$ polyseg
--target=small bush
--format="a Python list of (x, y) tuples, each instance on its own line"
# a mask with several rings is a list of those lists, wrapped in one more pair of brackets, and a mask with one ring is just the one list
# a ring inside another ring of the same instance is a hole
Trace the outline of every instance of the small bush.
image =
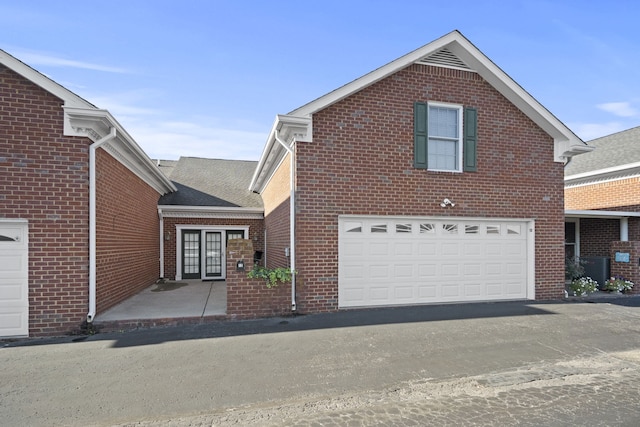
[(598, 283), (594, 280), (589, 277), (582, 277), (573, 280), (570, 285), (570, 288), (574, 296), (580, 296), (587, 295), (594, 292), (598, 290)]

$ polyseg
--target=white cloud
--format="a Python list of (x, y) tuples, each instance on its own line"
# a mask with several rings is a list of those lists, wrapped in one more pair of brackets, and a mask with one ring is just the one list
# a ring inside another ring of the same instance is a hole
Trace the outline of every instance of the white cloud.
[(114, 73), (126, 73), (130, 72), (123, 68), (103, 65), (86, 62), (67, 59), (40, 53), (22, 52), (16, 52), (15, 56), (19, 58), (24, 62), (34, 67), (39, 66), (62, 67), (75, 68)]
[(638, 110), (632, 107), (629, 102), (611, 102), (609, 103), (598, 104), (597, 108), (613, 114), (620, 117), (632, 117), (637, 116), (640, 114)]
[(125, 128), (147, 154), (150, 158), (171, 159), (176, 159), (181, 156), (226, 159), (249, 160), (258, 160), (267, 137), (267, 133), (258, 132), (240, 129), (229, 129), (191, 122), (174, 122), (139, 121), (126, 125)]

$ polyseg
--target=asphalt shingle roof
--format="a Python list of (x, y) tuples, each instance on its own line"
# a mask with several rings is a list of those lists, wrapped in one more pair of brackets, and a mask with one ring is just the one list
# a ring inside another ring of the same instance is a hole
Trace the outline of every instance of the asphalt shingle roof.
[(261, 196), (249, 190), (249, 185), (257, 165), (257, 161), (228, 160), (187, 157), (182, 157), (177, 161), (160, 160), (158, 164), (159, 168), (177, 187), (178, 191), (162, 196), (157, 204), (162, 205), (204, 206), (221, 207), (236, 207), (263, 208)]
[(587, 142), (588, 145), (596, 147), (594, 151), (574, 157), (565, 169), (565, 176), (570, 176), (623, 165), (640, 162), (640, 127), (636, 127), (631, 129), (603, 137)]

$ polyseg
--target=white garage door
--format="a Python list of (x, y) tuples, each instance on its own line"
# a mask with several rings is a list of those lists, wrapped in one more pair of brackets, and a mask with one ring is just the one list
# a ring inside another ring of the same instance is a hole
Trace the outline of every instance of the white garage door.
[(533, 298), (533, 250), (529, 248), (533, 238), (533, 223), (526, 220), (478, 220), (431, 218), (356, 217), (340, 216), (339, 221), (339, 307), (353, 307), (452, 302), (505, 300)]
[(0, 221), (0, 337), (23, 336), (28, 336), (28, 314), (29, 310), (28, 301), (28, 230), (27, 222), (14, 222)]

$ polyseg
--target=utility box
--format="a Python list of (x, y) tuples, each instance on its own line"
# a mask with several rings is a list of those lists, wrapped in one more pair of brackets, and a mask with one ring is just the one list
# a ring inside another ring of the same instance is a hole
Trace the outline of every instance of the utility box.
[(610, 277), (610, 257), (598, 256), (590, 256), (588, 257), (579, 257), (582, 263), (585, 271), (584, 275), (589, 277), (598, 282), (599, 289), (602, 289), (605, 283)]

